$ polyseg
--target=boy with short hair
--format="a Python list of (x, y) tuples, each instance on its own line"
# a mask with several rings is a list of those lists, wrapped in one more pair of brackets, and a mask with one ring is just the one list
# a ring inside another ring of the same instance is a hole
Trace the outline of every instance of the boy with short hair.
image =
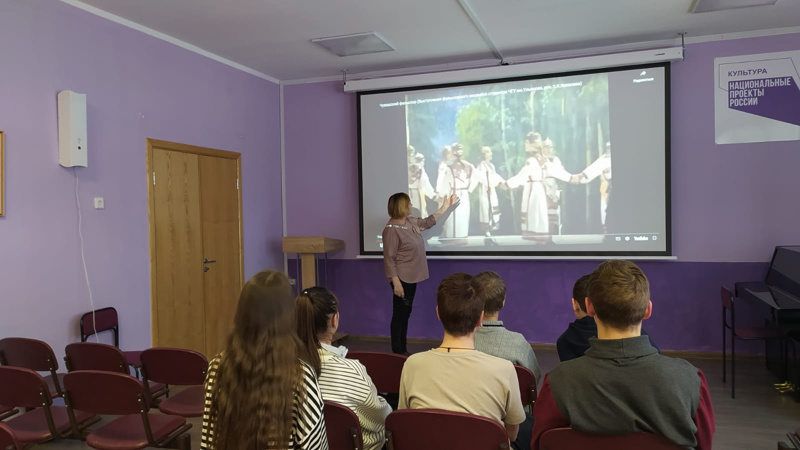
[(468, 274), (458, 273), (446, 277), (437, 288), (437, 315), (444, 328), (444, 336), (441, 346), (426, 352), (414, 354), (407, 359), (401, 375), (399, 409), (416, 409), (431, 408), (473, 414), (493, 419), (505, 425), (510, 442), (516, 440), (520, 424), (525, 418), (515, 369), (510, 362), (475, 350), (474, 343), (476, 330), (481, 326), (484, 304), (481, 285)]
[(586, 313), (596, 319), (598, 336), (589, 340), (590, 346), (583, 357), (562, 363), (546, 376), (534, 409), (535, 423), (531, 448), (538, 450), (541, 435), (549, 429), (568, 426), (588, 433), (619, 434), (646, 432), (662, 435), (680, 447), (710, 450), (715, 429), (713, 409), (705, 377), (701, 371), (684, 360), (663, 356), (651, 345), (647, 336), (641, 336), (641, 322), (652, 314), (648, 280), (640, 268), (631, 262), (622, 260), (612, 260), (602, 263), (589, 279)]
[(492, 271), (486, 271), (474, 276), (475, 281), (481, 284), (485, 300), (483, 321), (475, 336), (475, 346), (476, 350), (510, 361), (515, 364), (528, 368), (535, 375), (537, 382), (541, 381), (541, 371), (534, 352), (530, 344), (521, 333), (510, 331), (504, 327), (503, 322), (499, 320), (500, 311), (504, 307), (506, 299), (506, 286), (502, 278), (496, 273)]
[[(573, 286), (572, 303), (573, 310), (576, 320), (569, 324), (568, 328), (558, 339), (556, 344), (560, 362), (563, 362), (583, 356), (586, 351), (589, 347), (589, 338), (597, 336), (597, 325), (593, 317), (587, 315), (585, 300), (588, 295), (588, 287), (591, 273), (582, 277), (577, 280)], [(650, 342), (653, 347), (659, 350), (653, 341), (652, 337), (650, 337)], [(642, 335), (647, 335), (646, 331), (642, 330)]]

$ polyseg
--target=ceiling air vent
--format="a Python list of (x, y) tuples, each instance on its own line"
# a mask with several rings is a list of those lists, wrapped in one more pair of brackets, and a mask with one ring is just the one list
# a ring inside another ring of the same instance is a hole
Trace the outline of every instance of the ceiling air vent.
[(341, 57), (348, 56), (394, 51), (394, 48), (384, 40), (381, 36), (374, 32), (366, 32), (348, 35), (311, 39), (312, 42)]
[(711, 12), (735, 9), (752, 7), (773, 5), (779, 0), (695, 0), (690, 10), (691, 13), (700, 13)]

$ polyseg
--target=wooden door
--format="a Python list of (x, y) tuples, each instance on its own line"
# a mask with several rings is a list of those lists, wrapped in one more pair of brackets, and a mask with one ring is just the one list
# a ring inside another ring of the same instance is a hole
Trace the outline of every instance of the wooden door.
[(239, 187), (240, 154), (153, 140), (148, 140), (148, 166), (150, 193), (150, 220), (153, 345), (193, 349), (212, 357), (222, 350), (233, 324), (233, 319), (243, 281), (241, 198)]
[(240, 233), (238, 181), (238, 168), (235, 160), (204, 156), (200, 160), (203, 242), (204, 259), (208, 260), (203, 276), (205, 309), (206, 316), (205, 339), (206, 352), (210, 355), (215, 355), (223, 349), (228, 335), (232, 328), (234, 316), (241, 288), (241, 270)]
[(156, 248), (154, 274), (156, 283), (153, 322), (154, 331), (159, 346), (184, 348), (205, 352), (204, 328), (205, 322), (203, 278), (202, 266), (203, 252), (202, 246), (203, 240), (201, 214), (199, 157), (193, 154), (168, 151), (157, 147), (153, 152), (154, 180), (155, 244)]

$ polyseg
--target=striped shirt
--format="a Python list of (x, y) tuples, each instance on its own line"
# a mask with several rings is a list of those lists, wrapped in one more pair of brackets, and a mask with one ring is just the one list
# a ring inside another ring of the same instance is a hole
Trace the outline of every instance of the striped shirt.
[[(302, 383), (295, 391), (291, 435), (289, 439), (289, 449), (308, 450), (328, 450), (328, 445), (323, 413), (323, 402), (315, 374), (313, 369), (302, 361), (303, 377)], [(202, 423), (201, 444), (201, 449), (214, 449), (214, 436), (215, 418), (211, 417), (210, 411), (213, 400), (213, 389), (220, 361), (221, 355), (217, 355), (210, 363), (205, 382), (205, 403)], [(303, 395), (306, 401), (301, 403)]]
[(383, 447), (385, 440), (385, 420), (392, 409), (385, 399), (379, 396), (376, 388), (363, 365), (359, 361), (345, 358), (325, 348), (338, 349), (325, 345), (319, 351), (322, 366), (319, 383), (324, 400), (334, 402), (350, 408), (358, 417), (362, 430), (363, 441), (365, 450), (378, 450)]

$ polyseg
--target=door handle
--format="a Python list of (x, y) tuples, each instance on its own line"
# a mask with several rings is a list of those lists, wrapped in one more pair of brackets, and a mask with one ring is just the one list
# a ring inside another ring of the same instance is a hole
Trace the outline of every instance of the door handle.
[(211, 260), (204, 258), (203, 263), (205, 264), (210, 263), (214, 263), (217, 261), (215, 260)]

